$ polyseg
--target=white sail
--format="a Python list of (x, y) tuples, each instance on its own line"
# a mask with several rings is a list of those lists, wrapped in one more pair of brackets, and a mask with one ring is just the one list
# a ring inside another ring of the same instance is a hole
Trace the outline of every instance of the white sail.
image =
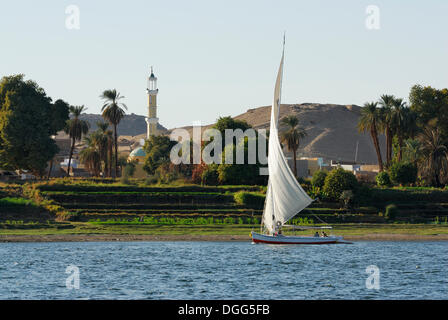
[(283, 71), (284, 54), (283, 53), (277, 77), (274, 94), (274, 99), (271, 111), (270, 133), (268, 151), (268, 163), (269, 179), (263, 215), (263, 223), (268, 232), (272, 234), (278, 224), (282, 225), (306, 207), (313, 201), (302, 188), (295, 177), (286, 160), (281, 147), (278, 134), (278, 124), (280, 109), (280, 104), (281, 90)]

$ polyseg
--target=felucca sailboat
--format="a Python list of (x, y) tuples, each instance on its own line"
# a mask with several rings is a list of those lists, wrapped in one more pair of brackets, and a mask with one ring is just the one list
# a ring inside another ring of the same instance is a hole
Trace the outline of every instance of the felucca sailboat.
[(287, 236), (282, 234), (282, 228), (286, 227), (290, 227), (301, 230), (312, 229), (331, 229), (330, 226), (319, 227), (297, 226), (291, 226), (285, 225), (289, 220), (305, 208), (310, 205), (313, 201), (301, 187), (286, 160), (281, 147), (278, 135), (278, 121), (280, 109), (280, 103), (284, 58), (284, 42), (283, 45), (283, 51), (275, 86), (274, 99), (271, 112), (270, 132), (268, 150), (268, 167), (269, 177), (262, 220), (262, 233), (251, 232), (251, 236), (254, 243), (287, 244), (320, 244), (347, 243), (342, 236), (319, 236), (317, 231), (316, 236)]

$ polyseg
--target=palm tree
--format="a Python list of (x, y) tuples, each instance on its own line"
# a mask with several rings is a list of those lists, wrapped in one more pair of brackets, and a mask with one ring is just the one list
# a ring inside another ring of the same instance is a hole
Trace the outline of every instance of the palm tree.
[(378, 124), (381, 120), (380, 117), (380, 113), (377, 107), (378, 102), (373, 102), (369, 103), (365, 103), (361, 111), (361, 117), (358, 123), (358, 128), (359, 132), (369, 131), (377, 154), (379, 169), (380, 172), (383, 171), (383, 166), (381, 152), (379, 144), (378, 135)]
[(297, 166), (296, 162), (297, 150), (300, 145), (300, 140), (306, 136), (307, 134), (305, 130), (299, 126), (299, 119), (295, 116), (291, 115), (283, 118), (280, 122), (284, 125), (287, 126), (287, 130), (281, 134), (281, 138), (282, 142), (286, 142), (288, 150), (293, 152), (294, 174), (297, 178)]
[(421, 144), (419, 140), (408, 139), (405, 141), (403, 157), (405, 161), (418, 165), (421, 157)]
[(381, 124), (385, 134), (386, 138), (386, 167), (389, 167), (392, 159), (392, 146), (393, 132), (392, 128), (393, 122), (393, 104), (395, 97), (392, 95), (382, 95), (380, 98), (379, 103), (382, 107), (381, 112)]
[(119, 123), (124, 116), (125, 112), (122, 107), (127, 110), (126, 104), (118, 102), (125, 97), (121, 95), (114, 89), (112, 90), (105, 90), (100, 97), (106, 100), (102, 108), (103, 113), (102, 114), (103, 118), (107, 120), (114, 128), (114, 135), (115, 157), (115, 176), (118, 177), (118, 146), (117, 127)]
[(108, 168), (110, 163), (112, 163), (111, 159), (109, 159), (109, 145), (110, 143), (109, 138), (107, 133), (109, 125), (107, 122), (102, 122), (100, 121), (96, 123), (98, 127), (98, 138), (97, 136), (98, 150), (100, 155), (101, 161), (105, 163), (104, 164), (103, 176), (104, 178), (109, 171)]
[(425, 127), (422, 131), (418, 138), (421, 144), (421, 150), (423, 161), (423, 170), (427, 175), (431, 181), (432, 184), (439, 188), (442, 184), (441, 178), (446, 177), (446, 173), (448, 172), (448, 149), (438, 128)]
[(71, 161), (72, 159), (76, 141), (80, 141), (83, 135), (87, 134), (89, 128), (89, 124), (87, 121), (79, 119), (79, 116), (87, 109), (83, 106), (69, 106), (69, 110), (72, 117), (71, 119), (67, 120), (66, 125), (64, 129), (65, 133), (68, 134), (72, 141), (71, 146), (70, 152), (67, 172), (67, 176), (70, 176)]
[(395, 133), (397, 137), (398, 141), (398, 162), (402, 161), (402, 154), (404, 143), (404, 139), (406, 135), (407, 126), (409, 118), (407, 117), (409, 114), (409, 110), (406, 106), (406, 103), (401, 98), (393, 99), (393, 124), (395, 128)]
[(99, 143), (101, 140), (101, 136), (99, 132), (95, 132), (84, 138), (84, 142), (88, 146), (80, 152), (80, 160), (85, 166), (88, 171), (94, 176), (98, 176), (101, 169), (101, 156), (99, 150)]

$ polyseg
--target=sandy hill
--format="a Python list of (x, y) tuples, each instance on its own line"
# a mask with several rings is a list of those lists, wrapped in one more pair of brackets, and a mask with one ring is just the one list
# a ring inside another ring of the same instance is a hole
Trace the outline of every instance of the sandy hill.
[[(357, 127), (358, 122), (360, 115), (361, 107), (354, 105), (343, 105), (308, 103), (301, 104), (282, 104), (280, 110), (280, 119), (288, 115), (294, 115), (298, 117), (300, 124), (307, 132), (307, 137), (303, 139), (301, 146), (298, 151), (298, 156), (313, 157), (322, 157), (327, 161), (331, 160), (344, 161), (354, 161), (357, 143), (358, 147), (357, 163), (377, 164), (377, 159), (373, 144), (368, 133), (359, 133)], [(271, 106), (264, 106), (248, 110), (244, 113), (234, 117), (235, 119), (244, 120), (257, 129), (264, 128), (269, 129)], [(380, 136), (380, 142), (384, 151), (384, 138)], [(211, 127), (213, 124), (203, 126), (203, 129)], [(191, 132), (191, 125), (184, 128)]]

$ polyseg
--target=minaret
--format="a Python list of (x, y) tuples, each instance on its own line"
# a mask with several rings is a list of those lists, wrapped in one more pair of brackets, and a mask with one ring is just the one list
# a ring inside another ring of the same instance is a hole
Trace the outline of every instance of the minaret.
[(151, 73), (148, 79), (148, 85), (147, 89), (148, 99), (148, 117), (145, 119), (147, 123), (147, 136), (148, 140), (151, 135), (157, 135), (157, 126), (158, 122), (157, 113), (157, 96), (158, 92), (157, 83), (157, 79), (154, 75), (152, 66), (151, 68)]

